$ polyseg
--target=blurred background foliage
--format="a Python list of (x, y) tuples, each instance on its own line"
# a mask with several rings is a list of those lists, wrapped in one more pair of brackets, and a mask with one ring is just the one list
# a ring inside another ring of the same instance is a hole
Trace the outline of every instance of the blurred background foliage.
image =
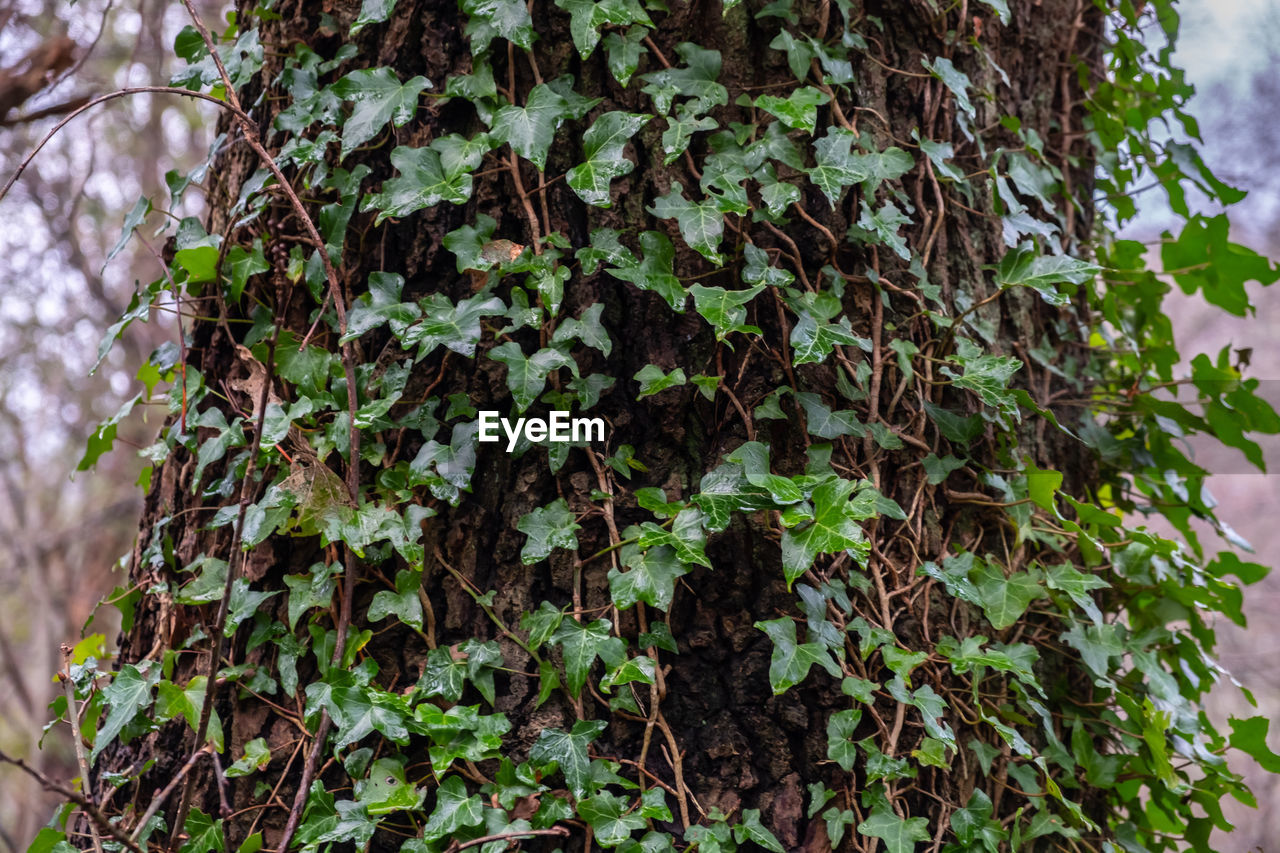
[[(215, 118), (207, 108), (162, 95), (115, 100), (79, 118), (42, 150), (0, 208), (0, 611), (0, 749), (29, 760), (52, 777), (69, 778), (77, 772), (67, 732), (49, 732), (44, 751), (36, 750), (55, 694), (60, 642), (78, 642), (98, 600), (119, 584), (114, 565), (131, 547), (142, 494), (135, 482), (143, 465), (131, 448), (150, 444), (164, 409), (148, 405), (118, 427), (117, 447), (90, 472), (75, 473), (89, 434), (143, 388), (135, 371), (152, 349), (179, 334), (172, 305), (160, 306), (146, 326), (135, 326), (93, 374), (102, 332), (127, 306), (135, 283), (160, 276), (159, 245), (134, 239), (107, 264), (125, 218), (140, 195), (168, 201), (167, 171), (185, 172), (207, 157)], [(185, 20), (181, 6), (164, 0), (5, 0), (0, 6), (0, 166), (6, 178), (65, 112), (87, 97), (127, 86), (167, 84), (174, 38)], [(1200, 122), (1205, 159), (1220, 177), (1251, 193), (1230, 211), (1234, 239), (1275, 258), (1280, 251), (1280, 63), (1280, 0), (1185, 0), (1178, 58), (1198, 92), (1190, 107)], [(1228, 684), (1214, 694), (1209, 712), (1217, 719), (1280, 712), (1280, 572), (1252, 588), (1246, 601), (1249, 629), (1219, 625), (1221, 662), (1259, 699), (1256, 712)], [(1252, 349), (1251, 367), (1273, 405), (1280, 407), (1280, 288), (1251, 291), (1257, 315), (1241, 320), (1175, 292), (1168, 302), (1180, 349), (1189, 359), (1223, 348)], [(1224, 517), (1252, 544), (1261, 563), (1280, 566), (1280, 479), (1251, 472), (1236, 451), (1206, 441), (1196, 460), (1217, 474), (1209, 482)], [(1280, 780), (1239, 757), (1235, 769), (1247, 775), (1261, 806), (1256, 812), (1234, 802), (1222, 804), (1239, 829), (1218, 845), (1222, 850), (1252, 850), (1280, 836)], [(18, 853), (48, 817), (55, 802), (8, 766), (0, 766), (0, 847)], [(1122, 236), (1151, 242), (1177, 223), (1157, 191), (1138, 196), (1139, 217), (1126, 225)], [(34, 94), (12, 105), (3, 84), (25, 76), (40, 82)], [(156, 203), (182, 216), (201, 212), (198, 187), (178, 205)], [(112, 643), (118, 626), (99, 618), (86, 629)], [(1280, 446), (1266, 447), (1269, 470), (1280, 470)], [(219, 4), (198, 2), (211, 17)]]

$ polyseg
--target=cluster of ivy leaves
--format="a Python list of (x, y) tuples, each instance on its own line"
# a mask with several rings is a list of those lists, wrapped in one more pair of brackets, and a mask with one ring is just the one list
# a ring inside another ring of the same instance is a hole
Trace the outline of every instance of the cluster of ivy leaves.
[[(301, 697), (300, 721), (351, 779), (340, 789), (311, 781), (290, 850), (367, 844), (387, 821), (414, 828), (402, 851), (436, 853), (470, 843), (492, 853), (516, 839), (588, 831), (595, 844), (628, 853), (783, 847), (754, 809), (690, 821), (681, 792), (626, 777), (622, 764), (592, 750), (608, 721), (585, 714), (568, 729), (546, 728), (524, 753), (510, 748), (510, 721), (495, 706), (495, 674), (508, 664), (494, 639), (431, 648), (419, 680), (408, 689), (385, 688), (373, 658), (361, 654), (373, 631), (334, 624), (328, 613), (352, 561), (402, 566), (369, 604), (368, 623), (396, 620), (429, 641), (432, 626), (422, 598), (424, 493), (455, 506), (469, 490), (479, 451), (474, 407), (459, 394), (392, 415), (415, 365), (440, 350), (501, 363), (515, 413), (541, 402), (587, 414), (615, 383), (633, 383), (639, 398), (691, 383), (709, 400), (723, 393), (721, 378), (647, 365), (631, 377), (582, 374), (575, 352), (613, 350), (599, 304), (562, 316), (566, 281), (597, 270), (700, 317), (727, 346), (762, 336), (750, 306), (775, 298), (790, 321), (788, 368), (839, 361), (838, 400), (866, 400), (871, 371), (859, 352), (889, 351), (905, 383), (925, 370), (971, 400), (975, 415), (924, 404), (932, 434), (919, 460), (931, 487), (967, 470), (1035, 559), (1013, 566), (1002, 553), (958, 549), (915, 567), (919, 577), (981, 614), (991, 629), (911, 648), (857, 604), (872, 596), (870, 524), (908, 515), (873, 483), (832, 466), (832, 443), (852, 437), (882, 449), (903, 449), (902, 432), (797, 385), (779, 386), (749, 414), (754, 422), (801, 415), (811, 439), (803, 472), (778, 474), (766, 443), (748, 440), (714, 463), (691, 494), (676, 500), (652, 486), (633, 493), (651, 519), (618, 532), (607, 586), (616, 609), (668, 610), (681, 576), (710, 563), (705, 546), (740, 513), (767, 513), (779, 529), (780, 571), (800, 613), (755, 624), (772, 644), (769, 684), (780, 695), (825, 670), (848, 699), (827, 721), (828, 760), (861, 780), (857, 793), (811, 784), (806, 816), (822, 820), (832, 850), (855, 834), (898, 853), (943, 836), (945, 851), (1023, 849), (1206, 850), (1211, 829), (1228, 827), (1219, 800), (1252, 797), (1223, 759), (1230, 746), (1277, 770), (1262, 716), (1215, 728), (1198, 701), (1222, 673), (1212, 658), (1214, 615), (1243, 624), (1241, 589), (1266, 571), (1228, 551), (1206, 560), (1191, 519), (1219, 520), (1181, 438), (1207, 433), (1263, 464), (1251, 433), (1280, 433), (1280, 420), (1226, 352), (1191, 361), (1191, 397), (1174, 395), (1181, 358), (1160, 305), (1169, 281), (1236, 315), (1249, 311), (1244, 282), (1280, 278), (1272, 263), (1229, 240), (1226, 218), (1192, 214), (1182, 194), (1191, 185), (1227, 203), (1239, 196), (1159, 128), (1172, 119), (1196, 135), (1184, 105), (1190, 90), (1169, 61), (1178, 21), (1170, 0), (1109, 8), (1107, 76), (1087, 81), (1088, 136), (1112, 227), (1134, 214), (1130, 192), (1144, 175), (1158, 178), (1185, 225), (1161, 244), (1162, 277), (1143, 246), (1100, 229), (1089, 244), (1070, 241), (1062, 172), (1038, 135), (1005, 116), (999, 129), (1022, 144), (987, 152), (977, 176), (958, 168), (951, 144), (919, 137), (880, 149), (835, 116), (880, 22), (837, 0), (838, 36), (808, 36), (786, 0), (750, 11), (773, 22), (795, 85), (746, 98), (762, 122), (722, 127), (716, 111), (730, 103), (717, 50), (681, 42), (670, 63), (653, 63), (648, 33), (667, 11), (662, 0), (556, 0), (582, 58), (602, 50), (613, 79), (644, 94), (651, 113), (599, 112), (568, 76), (539, 82), (519, 97), (494, 81), (494, 55), (534, 48), (535, 22), (521, 0), (462, 0), (473, 71), (438, 82), (371, 67), (339, 74), (354, 46), (326, 58), (299, 43), (273, 83), (292, 98), (272, 124), (283, 140), (273, 159), (311, 197), (322, 248), (301, 245), (276, 260), (260, 240), (233, 246), (192, 218), (176, 224), (169, 273), (138, 293), (101, 350), (175, 291), (240, 305), (253, 278), (273, 274), (310, 290), (318, 319), (340, 344), (388, 332), (405, 355), (401, 363), (345, 365), (341, 353), (305, 341), (259, 304), (240, 357), (291, 392), (292, 402), (268, 392), (239, 412), (209, 403), (222, 392), (166, 345), (140, 371), (146, 402), (163, 382), (174, 418), (145, 456), (158, 466), (180, 445), (192, 453), (200, 497), (225, 502), (207, 526), (232, 529), (237, 549), (177, 565), (167, 517), (147, 539), (138, 564), (176, 569), (179, 584), (113, 592), (127, 631), (143, 594), (222, 613), (186, 641), (190, 647), (243, 633), (246, 652), (274, 646), (274, 666), (228, 665), (217, 678), (255, 696)], [(541, 175), (564, 124), (591, 117), (565, 182), (585, 205), (610, 207), (613, 181), (633, 171), (627, 143), (652, 124), (668, 164), (699, 152), (699, 187), (674, 184), (644, 210), (671, 229), (594, 230), (585, 245), (537, 229), (527, 246), (496, 238), (494, 220), (480, 214), (444, 239), (459, 271), (477, 277), (471, 297), (406, 299), (401, 275), (375, 272), (342, 317), (328, 300), (324, 259), (341, 260), (356, 211), (384, 220), (471, 201), (474, 175), (490, 164), (529, 162)], [(990, 273), (996, 294), (1025, 287), (1052, 306), (1077, 306), (1079, 353), (1067, 363), (1036, 345), (1028, 355), (1088, 401), (1080, 423), (1062, 423), (1016, 380), (1027, 362), (1001, 352), (997, 332), (972, 296), (944, 301), (903, 229), (919, 215), (897, 182), (923, 162), (948, 191), (1000, 217), (1006, 246)], [(808, 185), (835, 205), (856, 191), (862, 201), (846, 239), (908, 266), (920, 312), (947, 344), (926, 354), (906, 337), (877, 343), (856, 333), (843, 305), (844, 277), (830, 268), (811, 278), (750, 241), (727, 238), (727, 219), (787, 224)], [(74, 713), (64, 696), (53, 707), (58, 719), (76, 718), (94, 763), (108, 746), (182, 719), (224, 758), (226, 779), (251, 777), (266, 796), (273, 753), (259, 738), (228, 756), (206, 676), (174, 681), (179, 648), (109, 671), (97, 636), (74, 653)], [(589, 691), (616, 712), (644, 718), (661, 677), (660, 655), (679, 654), (679, 638), (658, 618), (637, 638), (548, 602), (509, 625), (493, 611), (493, 592), (463, 586), (500, 631), (539, 668), (539, 704), (558, 691), (578, 708)], [(174, 47), (188, 65), (172, 82), (223, 97), (258, 76), (265, 59), (255, 23), (274, 14), (266, 3), (217, 36), (216, 58), (197, 29), (185, 29)], [(389, 150), (393, 174), (371, 191), (368, 166), (343, 167), (347, 155), (416, 120), (425, 94), (469, 103), (487, 130)], [(1017, 809), (1000, 811), (980, 786), (941, 823), (904, 812), (903, 791), (929, 767), (945, 771), (962, 761), (998, 778)], [(331, 556), (267, 592), (239, 573), (245, 554), (277, 533), (319, 538)], [(1018, 445), (1038, 422), (1094, 449), (1100, 474), (1088, 494), (1067, 494), (1061, 473), (1036, 467)], [(382, 467), (387, 447), (360, 441), (361, 458), (381, 473), (354, 496), (325, 460), (351, 457), (353, 435), (415, 429), (426, 439), (415, 459)], [(561, 498), (520, 518), (525, 564), (578, 548), (579, 518)], [(970, 139), (983, 93), (950, 57), (925, 57), (918, 72), (937, 81)], [(1043, 649), (1078, 658), (1093, 685), (1089, 707), (1051, 707)], [(228, 853), (224, 818), (185, 809), (182, 853)], [(675, 275), (675, 234), (710, 267), (739, 269), (741, 289), (690, 283)], [(924, 732), (909, 752), (854, 731), (890, 706)], [(229, 217), (243, 224), (265, 214), (275, 178), (265, 166), (247, 180)], [(171, 831), (157, 809), (113, 818), (137, 847)], [(32, 853), (67, 849), (72, 802), (37, 836)], [(91, 437), (83, 468), (109, 449), (129, 405)], [(351, 34), (393, 16), (395, 0), (365, 0)], [(995, 436), (1003, 467), (996, 471), (966, 452), (978, 434)], [(603, 462), (620, 479), (645, 466), (625, 444)], [(1006, 632), (1034, 608), (1057, 628), (1024, 638)], [(920, 672), (941, 665), (966, 688), (939, 694)], [(1143, 513), (1161, 513), (1183, 536), (1168, 539), (1145, 526)], [(99, 779), (99, 792), (130, 784), (150, 766)], [(429, 766), (411, 764), (395, 747), (425, 741)], [(983, 0), (990, 27), (1009, 21), (1005, 0)], [(142, 198), (127, 221), (121, 245), (153, 209)], [(286, 622), (264, 617), (263, 603), (287, 595)], [(204, 175), (170, 175), (171, 202)], [(527, 327), (544, 331), (532, 352), (509, 336)], [(545, 446), (554, 473), (574, 448)], [(956, 716), (991, 739), (959, 738)], [(238, 499), (255, 472), (264, 476), (251, 502)], [(265, 839), (251, 831), (239, 853), (255, 853)], [(1101, 792), (1103, 810), (1081, 803), (1082, 792)]]

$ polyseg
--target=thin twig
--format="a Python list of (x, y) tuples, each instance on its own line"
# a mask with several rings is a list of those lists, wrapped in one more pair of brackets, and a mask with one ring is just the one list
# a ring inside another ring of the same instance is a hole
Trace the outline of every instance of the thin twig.
[(494, 834), (470, 840), (449, 848), (449, 853), (455, 853), (468, 848), (485, 844), (493, 841), (554, 835), (564, 837), (570, 834), (568, 829), (564, 827), (554, 827), (547, 829), (532, 829), (523, 831)]
[(207, 744), (192, 754), (165, 787), (153, 798), (132, 832), (131, 838), (136, 841), (145, 830), (146, 826), (163, 805), (163, 804), (192, 769), (201, 756), (212, 753), (211, 746)]
[[(80, 772), (80, 789), (91, 802), (93, 797), (90, 781), (90, 770), (80, 730), (80, 721), (78, 707), (76, 703), (74, 682), (71, 676), (71, 668), (73, 647), (64, 642), (60, 648), (65, 672), (59, 672), (58, 677), (62, 682), (66, 696), (68, 717), (71, 727), (71, 735)], [(90, 830), (95, 853), (104, 853), (100, 837), (91, 820)]]
[(22, 161), (0, 191), (0, 202), (6, 197), (9, 191), (42, 148), (65, 126), (82, 113), (99, 104), (126, 96), (137, 94), (173, 94), (207, 101), (231, 112), (241, 121), (253, 125), (252, 120), (238, 108), (207, 94), (176, 87), (146, 86), (142, 87), (129, 87), (96, 97), (78, 108), (52, 128), (46, 135)]
[(78, 805), (100, 829), (134, 853), (146, 853), (115, 824), (110, 821), (87, 797), (60, 784), (26, 764), (23, 760), (11, 757), (0, 749), (0, 763), (7, 763), (23, 771), (47, 790)]

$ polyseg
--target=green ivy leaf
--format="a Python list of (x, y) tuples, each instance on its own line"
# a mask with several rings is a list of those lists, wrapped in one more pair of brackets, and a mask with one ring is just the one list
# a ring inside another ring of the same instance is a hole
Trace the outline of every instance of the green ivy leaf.
[(785, 853), (785, 849), (775, 836), (760, 823), (760, 809), (745, 809), (742, 814), (742, 821), (733, 828), (733, 834), (736, 841), (742, 843), (749, 841), (775, 853)]
[[(364, 806), (367, 813), (372, 816), (389, 814), (400, 811), (421, 809), (427, 790), (416, 788), (406, 780), (403, 762), (397, 759), (383, 758), (373, 762), (366, 778), (359, 781), (354, 786), (355, 802)], [(442, 785), (437, 795), (437, 812), (440, 808), (441, 800), (447, 796)]]
[(403, 570), (397, 572), (395, 583), (396, 591), (382, 590), (375, 594), (368, 610), (367, 617), (372, 622), (381, 621), (393, 615), (402, 622), (418, 630), (423, 628), (423, 610), (417, 593), (421, 584), (421, 574), (413, 571)]
[(226, 778), (238, 778), (250, 775), (265, 768), (270, 762), (271, 754), (264, 738), (258, 737), (245, 743), (243, 756), (226, 769), (225, 774)]
[(641, 79), (648, 84), (641, 90), (650, 95), (659, 114), (668, 115), (676, 97), (680, 96), (694, 99), (685, 105), (692, 115), (702, 115), (716, 106), (725, 106), (728, 102), (728, 91), (717, 82), (722, 63), (720, 52), (703, 48), (690, 42), (683, 42), (676, 45), (676, 51), (685, 62), (685, 66), (666, 68), (643, 75)]
[[(634, 169), (634, 163), (623, 156), (627, 141), (650, 120), (650, 116), (617, 111), (601, 114), (583, 136), (583, 145), (586, 162), (572, 168), (567, 175), (567, 183), (583, 201), (594, 206), (607, 208), (611, 206), (610, 183), (613, 179), (629, 174)], [(585, 5), (598, 5), (585, 0)]]
[[(600, 28), (609, 25), (621, 27), (633, 24), (642, 24), (652, 28), (653, 23), (638, 0), (555, 0), (557, 6), (570, 14), (570, 33), (581, 58), (587, 59), (600, 41)], [(620, 80), (621, 85), (626, 85), (625, 81)]]
[(350, 36), (354, 37), (362, 30), (369, 25), (384, 22), (391, 16), (396, 4), (396, 0), (363, 0), (357, 20), (351, 25)]
[(996, 629), (1003, 629), (1013, 624), (1019, 619), (1031, 602), (1046, 595), (1044, 589), (1039, 583), (1040, 577), (1038, 570), (1016, 571), (1006, 578), (1001, 568), (994, 563), (980, 562), (974, 568), (972, 575), (980, 604), (987, 618)]
[(646, 818), (638, 812), (629, 812), (629, 799), (607, 792), (602, 792), (581, 801), (577, 805), (578, 816), (587, 822), (594, 831), (596, 840), (602, 847), (615, 847), (629, 839), (634, 830), (646, 828), (647, 823)]
[(584, 625), (575, 618), (565, 618), (550, 639), (550, 643), (562, 647), (566, 674), (566, 686), (572, 695), (578, 696), (586, 682), (591, 665), (613, 638), (610, 633), (611, 625), (610, 620), (600, 619)]
[(656, 231), (644, 231), (639, 238), (643, 259), (637, 263), (633, 258), (627, 258), (615, 268), (605, 270), (612, 276), (631, 283), (643, 290), (653, 291), (666, 300), (674, 311), (683, 314), (688, 293), (673, 272), (675, 248), (666, 235)]
[(184, 827), (187, 838), (178, 853), (224, 853), (225, 849), (222, 819), (214, 819), (198, 808), (193, 808), (187, 818)]
[(519, 345), (513, 341), (507, 341), (489, 352), (489, 357), (508, 365), (507, 386), (511, 392), (518, 411), (523, 412), (535, 402), (545, 388), (546, 378), (551, 371), (567, 366), (577, 376), (577, 366), (573, 359), (557, 348), (542, 348), (530, 357), (525, 357)]
[(759, 335), (763, 333), (759, 327), (745, 323), (747, 314), (746, 305), (764, 289), (764, 284), (759, 284), (745, 290), (730, 291), (718, 286), (712, 287), (695, 284), (689, 289), (694, 298), (695, 310), (714, 327), (717, 340), (723, 341), (732, 331)]
[(461, 205), (470, 199), (472, 188), (471, 171), (478, 167), (484, 156), (490, 149), (490, 136), (482, 133), (470, 139), (453, 134), (433, 140), (428, 146), (419, 148), (400, 146), (391, 151), (390, 159), (399, 174), (384, 183), (382, 192), (367, 196), (361, 210), (379, 210), (375, 225), (390, 217), (401, 217), (445, 201)]
[(822, 667), (834, 678), (841, 678), (841, 669), (823, 645), (816, 643), (797, 644), (795, 623), (791, 618), (784, 617), (773, 620), (755, 622), (754, 626), (768, 635), (773, 644), (769, 673), (769, 681), (774, 695), (779, 695), (804, 680), (815, 663)]
[(493, 39), (499, 37), (506, 39), (524, 50), (531, 50), (535, 35), (527, 5), (521, 0), (461, 0), (462, 11), (470, 17), (466, 27), (466, 33), (471, 39), (471, 48), (474, 56), (484, 53)]
[(584, 800), (590, 792), (590, 760), (587, 747), (607, 728), (607, 721), (601, 720), (576, 721), (570, 732), (549, 728), (543, 730), (530, 750), (530, 760), (537, 765), (544, 766), (555, 763), (564, 777), (570, 791), (577, 800)]
[(477, 294), (454, 304), (445, 294), (434, 292), (421, 301), (421, 321), (410, 326), (400, 337), (402, 345), (407, 349), (416, 345), (418, 349), (416, 360), (423, 359), (441, 345), (468, 358), (473, 357), (482, 335), (481, 317), (505, 314), (507, 306), (496, 297)]
[(437, 790), (435, 806), (423, 829), (423, 840), (429, 842), (437, 841), (453, 835), (465, 828), (482, 825), (484, 820), (484, 800), (478, 795), (468, 795), (464, 781), (458, 776), (451, 776), (442, 781)]
[(161, 674), (159, 666), (147, 666), (144, 670), (133, 664), (125, 664), (115, 675), (110, 684), (103, 689), (103, 702), (109, 707), (105, 720), (94, 738), (94, 746), (89, 757), (90, 764), (94, 763), (102, 750), (117, 737), (127, 724), (131, 722), (142, 709), (151, 705), (151, 690), (160, 679)]
[(818, 107), (829, 102), (830, 98), (827, 94), (811, 86), (795, 89), (788, 97), (783, 98), (772, 95), (760, 95), (755, 100), (754, 105), (781, 120), (788, 128), (813, 134), (816, 129)]
[(812, 496), (813, 509), (812, 520), (784, 530), (781, 547), (783, 568), (788, 587), (811, 567), (817, 555), (823, 553), (830, 554), (849, 549), (867, 550), (869, 546), (860, 527), (849, 515), (850, 497), (856, 485), (853, 481), (835, 478), (826, 481), (815, 489)]
[(608, 577), (612, 600), (617, 607), (626, 610), (640, 600), (663, 611), (669, 610), (677, 579), (688, 573), (689, 568), (677, 558), (675, 550), (668, 546), (660, 545), (643, 551), (631, 545), (623, 549), (622, 563), (626, 571), (610, 569)]
[(857, 827), (859, 834), (884, 840), (887, 853), (912, 853), (915, 849), (915, 842), (928, 841), (931, 837), (928, 827), (928, 821), (925, 817), (900, 818), (888, 805), (880, 805), (875, 808), (870, 816)]
[(640, 384), (638, 398), (654, 395), (670, 388), (685, 385), (687, 378), (683, 369), (678, 367), (667, 373), (655, 365), (647, 364), (632, 377)]
[(714, 201), (692, 202), (683, 195), (683, 186), (676, 180), (667, 195), (655, 198), (653, 205), (647, 209), (655, 216), (665, 219), (674, 218), (687, 245), (712, 263), (720, 265), (724, 260), (717, 250), (723, 235), (724, 217)]
[(520, 107), (509, 104), (498, 109), (491, 125), (490, 135), (496, 144), (510, 144), (513, 152), (530, 161), (540, 170), (545, 169), (547, 152), (554, 138), (555, 131), (571, 112), (569, 103), (548, 84), (539, 84), (531, 90), (525, 106)]
[(553, 549), (560, 548), (575, 550), (578, 546), (576, 531), (582, 528), (574, 521), (574, 515), (563, 498), (559, 498), (546, 506), (536, 509), (521, 517), (517, 524), (517, 530), (526, 534), (528, 538), (521, 551), (522, 562), (526, 565), (538, 562), (548, 557)]
[(852, 739), (861, 718), (861, 709), (845, 709), (832, 714), (827, 723), (828, 746), (827, 753), (830, 760), (835, 761), (845, 772), (851, 772), (858, 760), (858, 754), (856, 746)]
[(609, 71), (621, 86), (626, 87), (631, 77), (638, 68), (641, 55), (644, 51), (643, 40), (647, 32), (644, 26), (632, 26), (624, 33), (614, 31), (606, 34), (604, 41)]
[(354, 102), (353, 111), (343, 124), (340, 160), (345, 158), (350, 152), (376, 136), (389, 121), (396, 127), (402, 127), (415, 116), (419, 94), (432, 85), (428, 79), (419, 75), (402, 84), (392, 68), (380, 67), (353, 71), (332, 84), (332, 91), (340, 98)]

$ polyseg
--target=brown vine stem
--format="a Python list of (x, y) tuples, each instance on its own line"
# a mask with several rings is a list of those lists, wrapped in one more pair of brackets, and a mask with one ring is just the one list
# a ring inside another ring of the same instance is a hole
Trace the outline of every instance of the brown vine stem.
[(569, 835), (569, 830), (563, 827), (555, 827), (547, 829), (532, 829), (520, 832), (502, 833), (479, 837), (450, 847), (447, 853), (457, 853), (462, 850), (495, 841), (510, 839), (519, 839), (540, 836), (558, 836), (565, 837)]
[[(340, 336), (346, 336), (347, 318), (343, 293), (327, 248), (306, 208), (279, 166), (257, 137), (256, 125), (242, 109), (234, 86), (208, 30), (190, 0), (181, 0), (216, 65), (228, 99), (245, 140), (272, 174), (285, 195), (321, 259), (338, 321)], [(357, 392), (353, 349), (347, 340), (340, 345), (348, 396), (349, 432), (348, 462), (346, 482), (351, 501), (357, 504), (359, 491), (360, 434), (356, 424)], [(286, 851), (297, 828), (328, 732), (330, 721), (327, 713), (323, 711), (315, 742), (307, 758), (292, 809), (278, 848)], [(344, 595), (337, 627), (335, 659), (340, 660), (345, 648), (346, 628), (350, 621), (351, 605), (354, 589), (355, 573), (349, 550), (345, 560)], [(205, 709), (210, 710), (214, 685), (213, 672), (218, 660), (212, 660), (210, 677), (206, 692)], [(189, 789), (184, 789), (184, 803), (174, 827), (180, 832), (185, 816)], [(250, 465), (260, 442), (262, 422), (260, 418)], [(207, 714), (202, 714), (202, 730), (207, 724)], [(216, 642), (220, 648), (223, 638), (220, 630)], [(240, 529), (246, 507), (242, 503)], [(266, 408), (264, 387), (262, 412)], [(228, 584), (234, 573), (228, 572)], [(203, 730), (197, 744), (203, 740)]]
[(94, 824), (102, 831), (134, 853), (145, 853), (122, 829), (108, 819), (94, 804), (91, 800), (80, 793), (60, 784), (44, 774), (26, 764), (23, 760), (12, 757), (0, 750), (0, 762), (12, 765), (25, 773), (47, 790), (80, 806)]
[(201, 756), (212, 753), (212, 746), (207, 744), (191, 755), (170, 781), (158, 794), (154, 796), (145, 812), (137, 823), (132, 833), (131, 838), (136, 841), (144, 830), (148, 823), (194, 766)]
[[(60, 648), (65, 672), (59, 672), (58, 677), (62, 682), (66, 696), (68, 720), (71, 727), (71, 735), (80, 772), (80, 787), (84, 794), (92, 801), (89, 766), (80, 730), (80, 718), (75, 696), (75, 686), (71, 676), (71, 670), (73, 647), (64, 642)], [(104, 853), (100, 837), (91, 819), (89, 823), (95, 853)]]

